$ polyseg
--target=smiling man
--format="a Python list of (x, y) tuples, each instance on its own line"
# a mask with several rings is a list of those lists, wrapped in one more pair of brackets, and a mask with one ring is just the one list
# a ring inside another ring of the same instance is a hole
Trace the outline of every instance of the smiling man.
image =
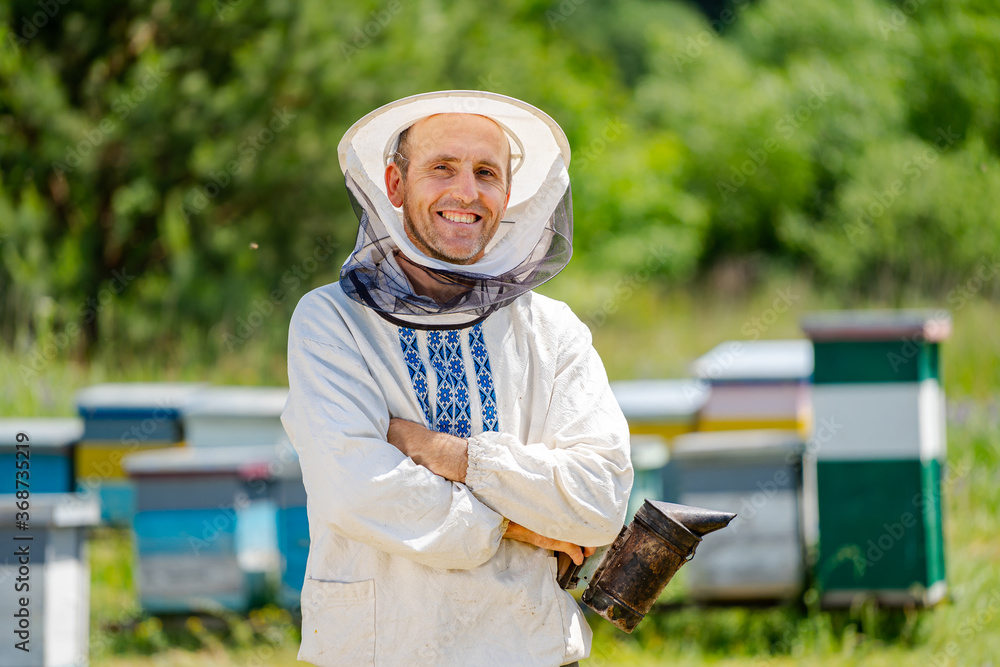
[(405, 231), (416, 247), (427, 256), (461, 265), (473, 264), (481, 258), (487, 243), (496, 231), (509, 200), (510, 148), (501, 128), (494, 122), (482, 116), (467, 114), (440, 114), (421, 120), (402, 134), (395, 156), (401, 164), (391, 163), (386, 170), (387, 191), (392, 204), (403, 209)]
[(291, 320), (288, 356), (290, 394), (281, 419), (299, 454), (308, 501), (311, 544), (302, 598), (302, 644), (298, 658), (320, 665), (565, 665), (589, 655), (591, 632), (577, 603), (556, 584), (556, 551), (579, 562), (596, 547), (612, 542), (623, 522), (632, 479), (627, 428), (587, 329), (565, 305), (531, 292), (566, 266), (571, 252), (572, 219), (568, 176), (569, 148), (561, 129), (547, 115), (520, 100), (477, 91), (445, 91), (406, 98), (376, 110), (353, 125), (340, 144), (340, 163), (360, 221), (357, 245), (341, 271), (341, 280), (303, 296)]

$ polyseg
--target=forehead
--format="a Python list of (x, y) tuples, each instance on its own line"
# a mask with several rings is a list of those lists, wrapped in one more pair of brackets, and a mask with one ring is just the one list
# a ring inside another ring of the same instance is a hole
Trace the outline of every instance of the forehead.
[(457, 157), (465, 155), (480, 157), (491, 157), (498, 160), (507, 158), (510, 148), (506, 135), (497, 123), (482, 115), (449, 113), (435, 115), (422, 119), (412, 126), (407, 138), (407, 144), (411, 159), (443, 153), (453, 154)]

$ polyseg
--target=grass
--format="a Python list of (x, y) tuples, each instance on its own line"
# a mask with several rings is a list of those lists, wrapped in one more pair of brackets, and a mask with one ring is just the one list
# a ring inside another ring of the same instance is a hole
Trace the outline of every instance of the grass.
[[(594, 654), (586, 665), (799, 665), (993, 664), (1000, 652), (1000, 539), (996, 526), (1000, 505), (1000, 335), (1000, 305), (971, 298), (953, 306), (954, 334), (944, 346), (945, 387), (949, 400), (949, 437), (946, 533), (950, 600), (932, 610), (885, 610), (868, 603), (851, 610), (828, 612), (806, 605), (782, 608), (673, 608), (650, 615), (631, 636), (623, 634), (599, 618), (591, 619), (595, 633)], [(802, 337), (797, 320), (806, 311), (844, 306), (891, 307), (898, 305), (858, 299), (851, 303), (817, 292), (797, 278), (777, 276), (754, 288), (711, 285), (675, 292), (634, 280), (618, 284), (579, 274), (546, 286), (546, 292), (571, 304), (592, 326), (594, 340), (612, 379), (685, 376), (690, 361), (726, 339)], [(127, 533), (101, 528), (89, 543), (92, 572), (91, 663), (96, 667), (214, 665), (294, 665), (298, 642), (296, 619), (272, 605), (249, 613), (161, 619), (144, 616), (137, 607), (132, 574), (132, 546)], [(4, 382), (0, 388), (0, 414), (6, 416), (73, 415), (73, 392), (100, 381), (153, 380), (195, 380), (226, 384), (281, 384), (285, 382), (280, 332), (276, 330), (234, 352), (206, 362), (196, 339), (175, 350), (109, 351), (87, 366), (56, 354), (39, 366), (37, 376), (22, 377), (22, 367), (33, 350), (0, 351)], [(940, 303), (916, 297), (906, 300), (909, 306), (938, 307)], [(286, 327), (287, 322), (268, 322), (267, 327)]]

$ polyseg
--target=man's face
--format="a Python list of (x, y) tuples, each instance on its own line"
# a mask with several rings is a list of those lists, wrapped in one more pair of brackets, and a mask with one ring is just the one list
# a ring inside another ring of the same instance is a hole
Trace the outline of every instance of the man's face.
[(509, 144), (498, 124), (482, 116), (469, 114), (439, 114), (423, 119), (411, 127), (407, 139), (407, 161), (405, 178), (397, 164), (389, 164), (385, 174), (388, 194), (392, 205), (403, 207), (405, 232), (416, 247), (429, 257), (461, 265), (472, 264), (482, 257), (486, 246), (497, 230), (509, 200)]

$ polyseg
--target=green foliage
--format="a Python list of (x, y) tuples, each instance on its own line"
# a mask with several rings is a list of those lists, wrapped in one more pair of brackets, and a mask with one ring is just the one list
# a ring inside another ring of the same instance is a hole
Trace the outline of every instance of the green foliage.
[(576, 267), (606, 280), (646, 273), (665, 285), (684, 283), (738, 258), (800, 270), (839, 290), (901, 300), (914, 292), (942, 297), (1000, 252), (1000, 234), (994, 213), (1000, 201), (1000, 15), (994, 3), (977, 0), (915, 2), (791, 0), (734, 1), (712, 23), (686, 3), (651, 0), (560, 2), (517, 0), (490, 7), (425, 0), (348, 3), (222, 0), (46, 4), (19, 0), (0, 6), (0, 25), (9, 26), (0, 55), (0, 331), (23, 352), (53, 344), (64, 354), (195, 346), (204, 361), (255, 347), (280, 350), (291, 309), (306, 290), (334, 280), (357, 231), (335, 155), (340, 136), (352, 122), (375, 107), (404, 95), (440, 88), (480, 88), (522, 97), (542, 107), (563, 125), (573, 146)]

